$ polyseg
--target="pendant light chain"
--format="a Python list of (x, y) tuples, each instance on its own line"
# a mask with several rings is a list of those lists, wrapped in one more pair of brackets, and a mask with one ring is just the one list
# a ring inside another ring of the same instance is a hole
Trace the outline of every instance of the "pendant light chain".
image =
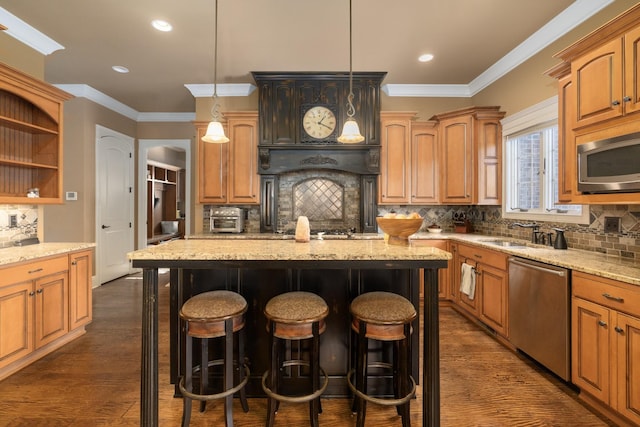
[(214, 11), (215, 9), (214, 20), (215, 30), (214, 37), (214, 56), (213, 93), (213, 101), (214, 103), (212, 107), (211, 114), (213, 118), (213, 121), (218, 121), (219, 115), (219, 107), (217, 101), (217, 59), (218, 37), (218, 0), (214, 0)]
[(352, 118), (355, 114), (355, 109), (353, 104), (353, 100), (354, 96), (352, 88), (352, 82), (353, 78), (352, 76), (353, 72), (352, 59), (352, 6), (352, 0), (350, 0), (349, 5), (349, 61), (350, 63), (349, 80), (348, 108), (347, 113), (348, 118)]

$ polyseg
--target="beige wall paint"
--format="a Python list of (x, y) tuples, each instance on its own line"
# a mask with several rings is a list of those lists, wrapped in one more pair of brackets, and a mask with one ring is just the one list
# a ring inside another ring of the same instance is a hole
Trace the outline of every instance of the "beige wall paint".
[(0, 61), (8, 65), (34, 77), (41, 80), (45, 79), (45, 57), (37, 51), (18, 41), (14, 38), (0, 31)]
[(53, 205), (44, 207), (40, 225), (43, 231), (44, 241), (51, 242), (64, 241), (95, 242), (95, 205), (96, 135), (95, 128), (97, 124), (135, 138), (136, 128), (136, 123), (129, 119), (84, 98), (75, 98), (65, 103), (64, 118), (64, 157), (63, 194), (68, 191), (78, 191), (78, 201), (64, 201), (62, 205)]

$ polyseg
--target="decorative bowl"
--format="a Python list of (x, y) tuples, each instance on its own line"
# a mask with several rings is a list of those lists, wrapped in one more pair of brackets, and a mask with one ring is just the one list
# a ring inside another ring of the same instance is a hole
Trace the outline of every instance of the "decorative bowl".
[(427, 228), (428, 232), (433, 233), (440, 233), (442, 232), (442, 228)]
[(409, 242), (408, 238), (419, 230), (423, 223), (423, 218), (409, 218), (405, 219), (376, 217), (376, 219), (379, 227), (383, 232), (389, 236), (387, 242), (389, 244), (403, 246), (408, 246)]

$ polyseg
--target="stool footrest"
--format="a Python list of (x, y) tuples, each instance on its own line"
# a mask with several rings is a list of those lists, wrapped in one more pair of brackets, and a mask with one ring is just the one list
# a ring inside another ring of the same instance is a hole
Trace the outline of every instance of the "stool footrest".
[[(266, 381), (270, 371), (265, 372), (262, 377), (262, 387), (266, 395), (276, 400), (291, 403), (301, 403), (313, 400), (321, 396), (328, 386), (329, 381), (328, 376), (322, 367), (319, 367), (320, 373), (324, 378), (322, 386), (317, 390), (314, 393), (302, 396), (286, 396), (274, 392), (267, 386)], [(309, 366), (309, 362), (298, 360), (291, 360), (283, 362), (283, 367), (296, 366)]]
[[(412, 376), (409, 376), (412, 386), (408, 394), (403, 397), (395, 399), (387, 398), (379, 398), (365, 394), (359, 390), (353, 385), (352, 378), (355, 372), (355, 369), (351, 369), (347, 376), (347, 380), (348, 386), (355, 395), (365, 400), (379, 405), (388, 406), (397, 406), (405, 404), (411, 400), (415, 396), (416, 388), (416, 383)], [(374, 365), (367, 365), (379, 368), (386, 364), (376, 364)]]
[[(209, 401), (223, 398), (236, 393), (242, 389), (248, 382), (250, 374), (250, 370), (247, 364), (242, 364), (242, 368), (244, 369), (245, 373), (243, 380), (239, 384), (232, 388), (219, 393), (206, 395), (197, 394), (189, 391), (184, 387), (184, 376), (179, 383), (179, 388), (183, 396), (189, 397), (194, 400), (203, 401)], [(224, 361), (221, 359), (209, 361), (208, 366), (214, 366), (223, 365)]]

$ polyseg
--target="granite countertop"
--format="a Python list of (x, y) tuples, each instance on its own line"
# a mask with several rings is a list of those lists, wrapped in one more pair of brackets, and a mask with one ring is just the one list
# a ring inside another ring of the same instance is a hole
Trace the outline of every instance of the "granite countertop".
[(95, 247), (95, 243), (75, 242), (62, 242), (60, 243), (42, 243), (26, 246), (20, 246), (4, 248), (0, 249), (0, 266), (3, 266), (15, 263), (29, 261), (40, 258), (63, 254)]
[[(602, 277), (621, 281), (640, 286), (640, 261), (626, 259), (594, 252), (574, 249), (562, 250), (557, 250), (547, 246), (531, 244), (527, 241), (505, 237), (468, 233), (438, 233), (420, 232), (411, 236), (411, 240), (439, 240), (444, 239), (473, 244), (512, 255), (558, 266)], [(281, 234), (263, 233), (216, 234), (209, 233), (188, 236), (187, 239), (200, 240), (293, 240), (293, 236)], [(350, 241), (365, 240), (382, 240), (382, 235), (374, 233), (357, 233), (350, 237), (325, 235), (324, 241), (336, 240), (345, 243)], [(503, 247), (486, 242), (490, 240), (505, 240), (520, 243), (525, 247)], [(317, 239), (316, 235), (311, 239)]]
[(307, 243), (299, 243), (292, 239), (246, 239), (196, 239), (178, 240), (128, 253), (131, 260), (159, 260), (176, 261), (183, 260), (226, 261), (232, 260), (253, 261), (285, 260), (289, 261), (313, 261), (320, 260), (343, 261), (441, 260), (451, 259), (451, 253), (427, 246), (400, 246), (386, 245), (382, 239), (366, 239), (312, 240)]

